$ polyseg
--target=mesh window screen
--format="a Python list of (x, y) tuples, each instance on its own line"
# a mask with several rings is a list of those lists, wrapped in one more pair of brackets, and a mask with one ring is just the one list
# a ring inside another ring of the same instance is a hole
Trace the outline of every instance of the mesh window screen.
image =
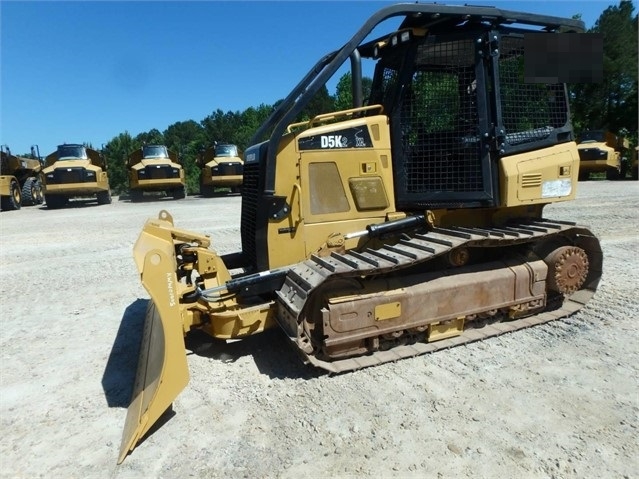
[(475, 48), (471, 39), (458, 39), (453, 41), (427, 42), (418, 47), (415, 67), (411, 82), (403, 96), (400, 117), (405, 165), (404, 169), (406, 192), (412, 194), (439, 192), (475, 192), (483, 190), (482, 170), (477, 132), (477, 116), (475, 70)]
[(393, 96), (395, 92), (398, 74), (397, 70), (390, 68), (384, 68), (382, 76), (382, 86), (381, 99), (376, 101), (384, 105), (391, 104), (394, 100)]
[(502, 110), (502, 117), (506, 135), (506, 143), (513, 146), (540, 140), (548, 138), (555, 128), (563, 127), (567, 121), (567, 113), (563, 84), (552, 84), (524, 83), (524, 42), (523, 37), (503, 36), (501, 41), (500, 48), (501, 53), (499, 61), (500, 83), (500, 95)]

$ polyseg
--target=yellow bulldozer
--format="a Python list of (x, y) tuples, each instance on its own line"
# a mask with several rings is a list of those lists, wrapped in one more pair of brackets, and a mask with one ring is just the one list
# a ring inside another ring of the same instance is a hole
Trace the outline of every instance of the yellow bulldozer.
[(200, 192), (202, 196), (209, 197), (213, 196), (217, 188), (230, 188), (231, 193), (239, 193), (243, 180), (243, 161), (239, 154), (238, 147), (233, 144), (216, 143), (199, 154), (196, 163), (200, 169)]
[(144, 192), (162, 192), (176, 199), (182, 199), (186, 197), (186, 183), (184, 170), (175, 152), (169, 151), (165, 145), (144, 145), (143, 147), (135, 151), (129, 156), (127, 164), (129, 173), (129, 184), (131, 201), (138, 201), (144, 198)]
[(617, 180), (625, 178), (627, 165), (623, 162), (622, 157), (625, 151), (629, 150), (629, 140), (604, 130), (589, 130), (583, 132), (578, 139), (578, 150), (580, 158), (579, 176), (579, 180), (588, 180), (593, 173), (604, 173), (607, 180)]
[(106, 161), (101, 152), (80, 144), (62, 144), (45, 158), (45, 166), (41, 174), (46, 205), (50, 209), (55, 209), (63, 207), (73, 198), (96, 198), (99, 205), (110, 204), (112, 201), (109, 184)]
[[(151, 299), (147, 310), (134, 389), (125, 424), (119, 458), (120, 463), (171, 404), (189, 380), (184, 337), (195, 329), (221, 340), (237, 340), (273, 327), (280, 327), (304, 362), (337, 374), (448, 348), (566, 317), (583, 307), (595, 292), (604, 261), (598, 239), (584, 226), (543, 216), (544, 205), (575, 199), (580, 160), (570, 121), (566, 84), (523, 81), (524, 37), (531, 31), (547, 36), (583, 33), (583, 21), (476, 6), (452, 6), (412, 3), (386, 7), (372, 16), (343, 47), (321, 58), (256, 131), (245, 153), (241, 207), (241, 251), (220, 256), (213, 250), (209, 236), (177, 228), (167, 210), (147, 221), (134, 247), (134, 260)], [(302, 118), (306, 106), (346, 62), (351, 64), (353, 108)], [(363, 61), (374, 64), (371, 92), (365, 103), (362, 97)], [(388, 25), (387, 18), (396, 21), (388, 32), (371, 40), (368, 35)]]
[(17, 210), (24, 206), (29, 206), (38, 205), (43, 203), (43, 193), (39, 175), (42, 169), (42, 163), (39, 156), (35, 154), (35, 147), (32, 147), (31, 158), (21, 157), (13, 155), (8, 146), (3, 145), (0, 149), (0, 208), (5, 211), (10, 210)]

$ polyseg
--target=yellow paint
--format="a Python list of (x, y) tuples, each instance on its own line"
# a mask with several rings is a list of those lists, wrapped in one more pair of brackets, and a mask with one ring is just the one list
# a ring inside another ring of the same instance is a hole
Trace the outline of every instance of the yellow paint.
[(383, 304), (375, 306), (375, 310), (374, 313), (376, 321), (381, 321), (396, 318), (401, 316), (401, 302), (394, 302), (392, 303)]

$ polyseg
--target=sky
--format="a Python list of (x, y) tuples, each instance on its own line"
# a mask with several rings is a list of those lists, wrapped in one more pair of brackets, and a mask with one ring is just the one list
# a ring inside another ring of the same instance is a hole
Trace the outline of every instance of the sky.
[[(194, 120), (199, 122), (215, 111), (243, 111), (248, 107), (274, 103), (285, 96), (323, 55), (339, 48), (379, 9), (397, 2), (379, 1), (136, 1), (0, 1), (0, 144), (8, 145), (14, 154), (29, 153), (31, 145), (38, 145), (42, 157), (53, 152), (58, 144), (87, 142), (98, 148), (126, 130), (133, 136), (155, 128), (162, 131), (175, 122)], [(592, 27), (604, 9), (619, 0), (558, 0), (548, 1), (462, 0), (438, 2), (453, 5), (470, 4), (493, 5), (504, 9), (566, 17), (580, 14), (587, 28)], [(332, 95), (338, 77), (327, 84)]]

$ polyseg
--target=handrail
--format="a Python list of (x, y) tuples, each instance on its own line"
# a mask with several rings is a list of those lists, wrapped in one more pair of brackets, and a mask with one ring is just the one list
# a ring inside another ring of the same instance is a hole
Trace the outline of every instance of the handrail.
[(361, 112), (379, 109), (379, 114), (383, 114), (383, 105), (378, 104), (362, 107), (349, 109), (336, 112), (321, 114), (316, 116), (308, 122), (310, 127), (314, 126), (317, 124), (336, 119), (340, 117), (347, 116), (351, 116), (356, 113)]
[(293, 185), (293, 189), (297, 191), (298, 197), (298, 201), (299, 213), (297, 222), (300, 224), (303, 222), (304, 218), (303, 219), (302, 198), (302, 192), (301, 187), (298, 183), (294, 183)]
[(379, 109), (378, 114), (382, 114), (384, 110), (383, 104), (376, 104), (372, 105), (355, 108), (317, 115), (310, 120), (289, 124), (285, 132), (290, 133), (294, 128), (306, 125), (310, 128), (319, 124), (339, 118), (353, 115), (357, 113)]

